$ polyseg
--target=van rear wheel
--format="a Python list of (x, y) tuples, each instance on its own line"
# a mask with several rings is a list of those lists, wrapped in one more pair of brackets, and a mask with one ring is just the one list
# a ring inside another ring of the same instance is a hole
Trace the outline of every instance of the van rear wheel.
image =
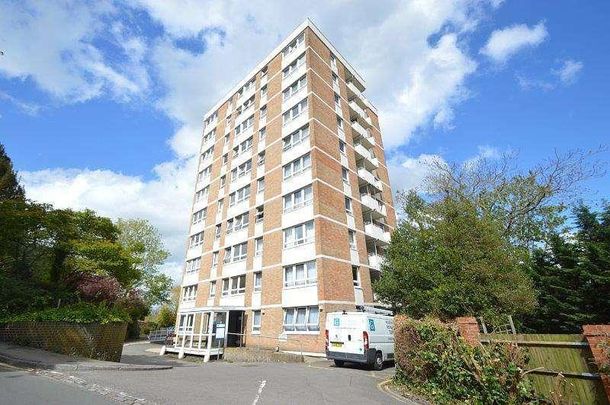
[(377, 371), (379, 371), (383, 369), (383, 357), (381, 352), (377, 352), (376, 355), (375, 360), (373, 364), (373, 369)]
[(336, 360), (335, 358), (334, 362), (335, 366), (340, 367), (342, 367), (344, 365), (344, 361), (342, 360)]

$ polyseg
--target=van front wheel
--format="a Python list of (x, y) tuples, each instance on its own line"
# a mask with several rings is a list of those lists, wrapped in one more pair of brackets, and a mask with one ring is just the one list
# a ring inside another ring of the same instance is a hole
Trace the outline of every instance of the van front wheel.
[(373, 365), (373, 369), (377, 371), (379, 371), (383, 369), (383, 357), (381, 352), (377, 352), (376, 354), (375, 361)]
[(344, 361), (342, 360), (336, 360), (335, 358), (334, 362), (335, 366), (340, 367), (342, 367), (344, 365)]

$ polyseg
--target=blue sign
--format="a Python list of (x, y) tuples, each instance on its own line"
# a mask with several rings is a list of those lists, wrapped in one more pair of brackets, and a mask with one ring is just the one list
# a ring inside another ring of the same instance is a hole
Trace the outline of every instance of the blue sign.
[(369, 330), (371, 331), (375, 331), (375, 326), (374, 319), (368, 319), (369, 325)]
[(340, 327), (340, 318), (334, 318), (334, 326), (338, 327), (339, 325)]

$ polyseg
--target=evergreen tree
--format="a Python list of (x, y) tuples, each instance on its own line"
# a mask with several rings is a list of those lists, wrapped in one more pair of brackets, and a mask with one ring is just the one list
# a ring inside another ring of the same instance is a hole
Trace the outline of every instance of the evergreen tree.
[(25, 196), (24, 190), (18, 181), (16, 172), (14, 171), (11, 159), (6, 154), (4, 146), (0, 143), (0, 201), (7, 200), (23, 200)]
[(539, 296), (540, 307), (533, 316), (525, 321), (527, 326), (541, 332), (580, 332), (582, 324), (610, 324), (610, 205), (606, 204), (601, 213), (593, 212), (588, 206), (580, 205), (574, 211), (576, 228), (574, 233), (569, 235), (553, 235), (547, 249), (539, 249), (534, 254), (532, 277)]

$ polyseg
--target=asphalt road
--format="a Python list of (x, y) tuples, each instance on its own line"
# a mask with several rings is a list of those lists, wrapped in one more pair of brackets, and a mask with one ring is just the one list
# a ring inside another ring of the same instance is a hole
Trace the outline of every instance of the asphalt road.
[[(172, 364), (174, 369), (149, 371), (76, 371), (54, 379), (21, 371), (12, 370), (0, 374), (0, 403), (20, 404), (25, 403), (85, 403), (89, 404), (116, 403), (107, 401), (114, 398), (127, 403), (139, 403), (138, 398), (147, 403), (168, 404), (245, 404), (252, 405), (279, 404), (390, 404), (401, 403), (377, 386), (392, 375), (395, 369), (389, 368), (379, 372), (358, 368), (337, 368), (326, 360), (317, 360), (303, 364), (263, 363), (230, 363), (219, 361), (205, 363), (180, 360), (170, 357), (161, 357), (146, 350), (159, 346), (146, 344), (126, 345), (122, 361), (139, 364)], [(65, 379), (74, 379), (77, 384)], [(17, 376), (11, 380), (10, 374)]]
[(48, 377), (12, 367), (0, 363), (0, 404), (5, 405), (15, 405), (64, 404), (68, 405), (73, 404), (103, 405), (116, 403), (96, 393), (88, 391), (72, 383), (62, 382)]

